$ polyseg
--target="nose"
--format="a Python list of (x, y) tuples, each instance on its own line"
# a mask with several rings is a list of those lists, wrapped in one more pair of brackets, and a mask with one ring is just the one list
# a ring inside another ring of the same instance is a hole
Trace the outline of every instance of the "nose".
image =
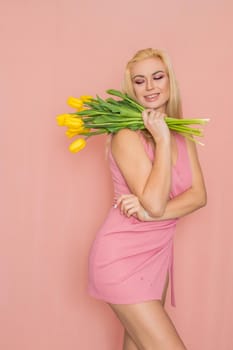
[(149, 90), (153, 89), (153, 81), (150, 79), (148, 79), (146, 85), (146, 89)]

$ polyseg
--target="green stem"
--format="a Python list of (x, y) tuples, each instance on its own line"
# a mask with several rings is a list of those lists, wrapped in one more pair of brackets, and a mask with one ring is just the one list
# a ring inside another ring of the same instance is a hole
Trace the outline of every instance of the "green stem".
[(169, 129), (172, 130), (179, 132), (183, 132), (189, 134), (193, 134), (197, 136), (202, 136), (202, 131), (197, 129), (185, 127), (175, 126), (169, 126)]
[(106, 130), (100, 130), (96, 132), (96, 131), (83, 134), (83, 135), (87, 135), (89, 137), (90, 136), (103, 134), (107, 133), (105, 134), (109, 133), (108, 130), (104, 129)]

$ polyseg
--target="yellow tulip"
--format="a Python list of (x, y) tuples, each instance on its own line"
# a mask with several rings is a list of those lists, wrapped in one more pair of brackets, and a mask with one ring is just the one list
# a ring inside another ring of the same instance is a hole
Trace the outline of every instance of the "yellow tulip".
[(71, 97), (68, 98), (67, 103), (70, 107), (75, 108), (79, 110), (82, 110), (83, 108), (83, 102), (82, 100), (71, 96)]
[(92, 96), (88, 95), (83, 95), (79, 97), (81, 98), (80, 99), (84, 102), (82, 103), (89, 102), (94, 98)]
[(70, 114), (63, 114), (59, 115), (56, 117), (57, 123), (59, 126), (63, 126), (65, 125), (65, 121), (70, 117)]
[(80, 130), (78, 129), (68, 129), (65, 134), (70, 138), (72, 138), (72, 137), (77, 135), (80, 133), (76, 131)]
[(72, 144), (70, 144), (69, 148), (70, 152), (75, 153), (76, 153), (81, 150), (86, 146), (86, 142), (85, 140), (80, 138), (80, 139), (75, 140)]
[(86, 133), (85, 134), (90, 132), (91, 129), (89, 128), (83, 128), (82, 133)]
[(70, 138), (71, 138), (76, 135), (89, 133), (90, 131), (90, 129), (88, 128), (79, 127), (81, 128), (73, 129), (71, 128), (66, 131), (66, 135)]
[(68, 126), (67, 127), (75, 129), (75, 128), (79, 128), (83, 126), (83, 120), (80, 118), (75, 117), (72, 117), (65, 119), (64, 125)]

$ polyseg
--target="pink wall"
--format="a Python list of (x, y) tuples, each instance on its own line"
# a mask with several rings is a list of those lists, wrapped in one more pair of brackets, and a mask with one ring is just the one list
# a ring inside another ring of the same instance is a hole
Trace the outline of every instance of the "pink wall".
[(232, 332), (233, 314), (233, 265), (231, 221), (232, 189), (232, 86), (232, 70), (233, 52), (231, 43), (233, 6), (230, 0), (218, 0), (134, 1), (48, 0), (17, 1), (9, 0), (0, 2), (0, 35), (1, 49), (0, 64), (1, 134), (0, 141), (1, 165), (1, 190), (0, 295), (0, 348), (6, 350), (20, 349), (36, 350), (93, 349), (98, 350), (121, 349), (122, 328), (108, 306), (91, 298), (86, 294), (88, 250), (98, 228), (103, 220), (111, 201), (112, 190), (108, 168), (104, 158), (104, 137), (92, 139), (85, 150), (75, 155), (68, 152), (70, 140), (65, 137), (63, 129), (56, 126), (54, 116), (68, 110), (66, 100), (69, 95), (98, 94), (103, 96), (106, 88), (120, 88), (124, 64), (136, 50), (148, 47), (164, 48), (168, 51), (174, 64), (183, 97), (184, 113), (185, 117), (211, 117), (211, 122), (206, 128), (205, 147), (198, 147), (209, 194), (207, 207), (183, 219), (179, 224), (175, 242), (175, 283), (177, 307), (171, 309), (169, 292), (166, 307), (189, 350), (231, 350), (233, 346)]

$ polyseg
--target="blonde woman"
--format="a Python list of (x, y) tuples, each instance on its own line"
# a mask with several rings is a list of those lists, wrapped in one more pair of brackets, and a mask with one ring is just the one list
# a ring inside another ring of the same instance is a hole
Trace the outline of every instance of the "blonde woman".
[(206, 191), (202, 173), (194, 143), (169, 130), (164, 120), (166, 115), (178, 118), (182, 117), (181, 101), (175, 76), (168, 54), (161, 50), (148, 48), (137, 52), (131, 60), (127, 63), (124, 82), (124, 91), (146, 108), (142, 114), (146, 131), (133, 131), (125, 128), (112, 135), (109, 148), (109, 161), (115, 192), (115, 204), (109, 211), (107, 218), (98, 232), (90, 250), (89, 261), (89, 277), (88, 290), (90, 295), (109, 304), (121, 322), (125, 330), (123, 350), (182, 350), (186, 348), (164, 307), (169, 278), (171, 289), (171, 304), (175, 306), (175, 295), (173, 283), (173, 243), (177, 219), (206, 205)]

